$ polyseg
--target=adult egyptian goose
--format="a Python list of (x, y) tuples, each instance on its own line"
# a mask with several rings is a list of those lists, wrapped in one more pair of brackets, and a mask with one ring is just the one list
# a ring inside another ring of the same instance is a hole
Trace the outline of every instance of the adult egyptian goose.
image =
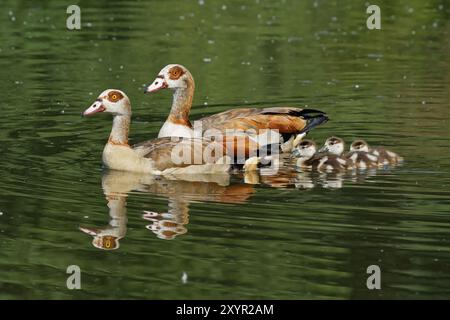
[(344, 154), (345, 146), (344, 140), (338, 137), (332, 137), (329, 138), (325, 141), (324, 146), (318, 152), (325, 152), (339, 156), (347, 160), (347, 169), (357, 168), (360, 169), (365, 169), (376, 168), (378, 164), (378, 157), (364, 150), (358, 150), (350, 148), (350, 152)]
[(184, 66), (177, 64), (169, 64), (160, 71), (153, 83), (147, 86), (144, 93), (151, 93), (167, 88), (174, 90), (172, 106), (168, 117), (159, 132), (158, 137), (170, 137), (175, 136), (182, 137), (205, 136), (205, 131), (218, 130), (229, 135), (229, 131), (252, 132), (260, 136), (268, 130), (277, 130), (276, 141), (271, 137), (268, 143), (260, 143), (267, 138), (259, 138), (259, 144), (281, 143), (281, 150), (286, 152), (291, 150), (301, 139), (304, 135), (296, 136), (305, 133), (329, 119), (324, 112), (311, 109), (303, 109), (288, 107), (258, 108), (242, 108), (230, 110), (199, 119), (199, 130), (197, 130), (197, 121), (194, 129), (189, 119), (189, 114), (191, 109), (195, 87), (193, 76)]
[(367, 142), (363, 140), (356, 140), (351, 144), (350, 151), (359, 151), (366, 152), (377, 157), (377, 162), (379, 166), (382, 166), (392, 164), (397, 164), (403, 161), (403, 158), (394, 152), (387, 150), (382, 147), (378, 147), (370, 148)]
[(128, 137), (131, 114), (131, 102), (124, 92), (114, 89), (108, 89), (100, 94), (94, 103), (81, 114), (85, 116), (90, 116), (102, 112), (107, 112), (113, 114), (113, 124), (110, 136), (103, 152), (103, 162), (105, 166), (112, 169), (162, 175), (177, 175), (205, 173), (223, 173), (228, 171), (230, 166), (222, 146), (203, 139), (181, 139), (159, 138), (140, 143), (131, 147), (128, 143)]
[(347, 161), (339, 156), (339, 155), (318, 153), (317, 150), (316, 145), (313, 141), (309, 140), (302, 140), (293, 150), (292, 155), (297, 158), (296, 162), (297, 166), (303, 169), (310, 169), (325, 172), (339, 172), (347, 170)]

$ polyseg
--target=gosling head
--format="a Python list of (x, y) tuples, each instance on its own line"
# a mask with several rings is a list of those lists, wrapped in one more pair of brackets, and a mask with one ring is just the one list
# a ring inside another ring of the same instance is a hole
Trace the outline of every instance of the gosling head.
[(313, 157), (316, 152), (316, 144), (311, 140), (303, 140), (296, 146), (292, 152), (293, 157), (308, 159), (312, 157)]
[(340, 156), (344, 152), (345, 144), (343, 140), (343, 139), (336, 137), (332, 137), (328, 138), (325, 142), (323, 147), (318, 151), (321, 152), (326, 152)]
[(131, 106), (130, 101), (126, 94), (123, 91), (115, 89), (108, 89), (101, 93), (92, 105), (82, 113), (82, 116), (90, 116), (97, 113), (104, 112), (112, 113), (114, 115), (124, 115), (131, 116)]
[(194, 80), (190, 72), (184, 66), (177, 64), (169, 64), (162, 69), (159, 73), (154, 81), (149, 85), (145, 89), (144, 93), (150, 93), (158, 91), (162, 89), (168, 88), (173, 90), (186, 88), (194, 86)]
[(350, 151), (354, 151), (369, 152), (369, 147), (367, 143), (363, 140), (355, 140), (351, 145), (350, 147)]

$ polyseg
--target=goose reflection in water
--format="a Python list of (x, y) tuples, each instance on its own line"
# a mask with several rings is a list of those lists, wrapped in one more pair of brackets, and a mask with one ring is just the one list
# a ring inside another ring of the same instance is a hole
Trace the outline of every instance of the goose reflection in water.
[(194, 201), (209, 201), (225, 203), (245, 203), (254, 192), (253, 185), (239, 184), (230, 185), (230, 175), (203, 175), (187, 176), (182, 180), (162, 178), (156, 176), (122, 171), (107, 170), (102, 175), (102, 187), (106, 197), (110, 220), (108, 225), (102, 228), (79, 227), (81, 231), (93, 237), (92, 243), (94, 247), (105, 250), (119, 249), (119, 240), (125, 237), (127, 229), (127, 211), (126, 207), (128, 194), (133, 191), (163, 196), (168, 198), (168, 212), (157, 212), (150, 210), (145, 210), (142, 216), (145, 220), (152, 222), (145, 227), (152, 231), (160, 239), (169, 240), (186, 233), (189, 220), (189, 204)]

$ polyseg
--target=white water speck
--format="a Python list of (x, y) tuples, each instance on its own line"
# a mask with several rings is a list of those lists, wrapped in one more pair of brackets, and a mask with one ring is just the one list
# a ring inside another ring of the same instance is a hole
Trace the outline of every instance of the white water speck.
[(87, 215), (85, 215), (84, 218), (87, 219), (90, 217)]
[(204, 59), (203, 57), (203, 61), (206, 63), (207, 63), (211, 62), (211, 58), (209, 58), (205, 57)]
[(360, 87), (357, 83), (354, 87), (357, 89)]
[(422, 101), (422, 105), (425, 105), (426, 103), (426, 101)]
[(213, 44), (216, 42), (213, 40), (208, 40), (208, 44)]
[(124, 69), (124, 66), (122, 65), (120, 65), (120, 69)]
[(203, 6), (205, 3), (205, 1), (203, 0), (199, 0), (198, 3), (199, 5)]
[(222, 5), (221, 9), (224, 10), (228, 9), (227, 8), (227, 6), (226, 5)]
[(204, 102), (204, 105), (207, 106), (208, 104), (208, 102)]
[(0, 212), (0, 216), (2, 216), (4, 214), (1, 210)]
[(186, 272), (183, 272), (181, 278), (182, 283), (185, 284), (186, 284), (188, 280), (188, 276)]

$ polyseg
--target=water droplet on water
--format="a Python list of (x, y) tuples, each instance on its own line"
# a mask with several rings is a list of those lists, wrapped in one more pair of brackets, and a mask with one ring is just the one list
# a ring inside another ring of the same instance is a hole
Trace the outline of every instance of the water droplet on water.
[(188, 279), (188, 276), (186, 272), (183, 272), (182, 275), (181, 279), (183, 284), (186, 284)]

